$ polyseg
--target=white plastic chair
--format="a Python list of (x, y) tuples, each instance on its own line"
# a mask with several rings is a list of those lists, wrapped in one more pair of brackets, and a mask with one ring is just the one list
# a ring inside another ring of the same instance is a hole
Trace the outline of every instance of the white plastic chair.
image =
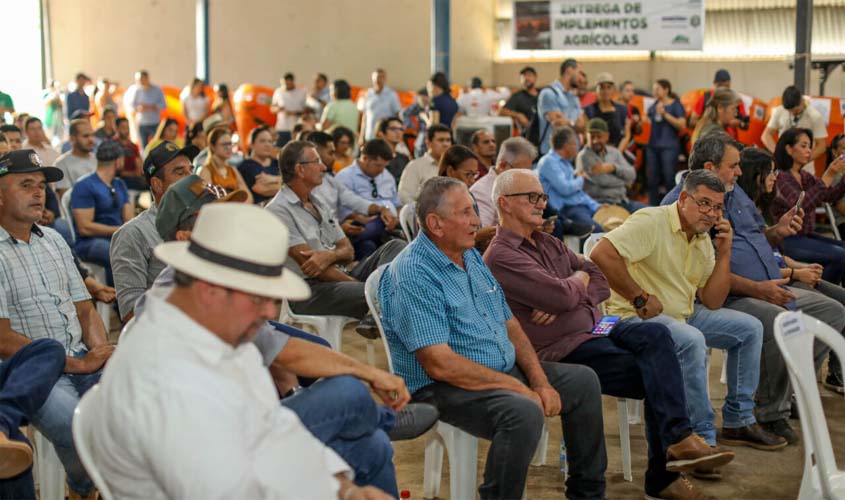
[(838, 469), (817, 385), (813, 345), (816, 338), (830, 346), (842, 360), (845, 355), (845, 340), (840, 333), (821, 321), (798, 312), (782, 312), (775, 319), (774, 336), (786, 364), (795, 394), (801, 417), (800, 422), (804, 438), (805, 458), (804, 471), (798, 500), (823, 499), (828, 500), (845, 499), (845, 471)]
[[(342, 351), (342, 335), (344, 327), (348, 324), (359, 320), (348, 316), (330, 315), (307, 315), (294, 313), (290, 308), (288, 301), (284, 300), (281, 308), (279, 320), (280, 323), (294, 323), (299, 324), (311, 329), (315, 334), (327, 340), (331, 345), (333, 350), (340, 352)], [(372, 340), (367, 339), (367, 360), (370, 365), (374, 365), (375, 362), (374, 345)]]
[(65, 500), (65, 486), (66, 478), (63, 466), (53, 446), (48, 439), (35, 429), (34, 431), (34, 445), (35, 449), (33, 470), (35, 483), (38, 487), (38, 492), (40, 500)]
[(414, 239), (418, 231), (418, 229), (415, 218), (415, 202), (410, 202), (402, 207), (399, 214), (400, 224), (403, 233), (407, 241), (410, 242)]
[(689, 171), (686, 169), (680, 171), (676, 173), (675, 178), (675, 184), (677, 185), (681, 183), (683, 179), (684, 175)]
[(80, 400), (75, 410), (72, 425), (73, 440), (75, 448), (83, 465), (97, 488), (100, 496), (104, 500), (112, 500), (113, 497), (96, 464), (90, 445), (94, 428), (91, 423), (91, 414), (96, 412), (100, 397), (99, 392), (99, 383), (89, 389)]
[[(74, 226), (74, 221), (71, 208), (71, 199), (72, 187), (63, 194), (61, 199), (60, 208), (61, 217), (68, 221), (69, 226), (72, 239), (75, 240), (76, 236)], [(111, 320), (111, 305), (96, 301), (95, 304), (98, 314), (100, 315), (105, 327), (106, 333), (110, 332)], [(104, 267), (87, 261), (82, 261), (85, 266), (90, 269), (93, 278), (102, 283), (106, 284), (106, 272)]]

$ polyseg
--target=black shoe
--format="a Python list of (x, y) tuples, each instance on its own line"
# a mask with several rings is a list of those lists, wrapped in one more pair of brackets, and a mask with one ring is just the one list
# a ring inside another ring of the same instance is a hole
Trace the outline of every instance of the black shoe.
[(432, 428), (439, 418), (439, 413), (436, 407), (432, 405), (424, 403), (411, 403), (397, 413), (395, 425), (388, 433), (389, 438), (393, 441), (407, 440), (415, 438), (425, 433)]
[(372, 315), (367, 314), (358, 324), (355, 328), (355, 332), (367, 339), (372, 340), (378, 339), (380, 336), (378, 328)]
[(799, 441), (799, 437), (791, 427), (786, 419), (781, 419), (770, 422), (766, 422), (760, 424), (763, 429), (768, 432), (785, 438), (788, 444), (794, 444)]
[(736, 428), (723, 428), (718, 442), (731, 446), (748, 446), (759, 450), (770, 451), (780, 450), (788, 445), (787, 441), (781, 436), (765, 431), (759, 424), (755, 423), (747, 426)]
[(830, 390), (835, 392), (839, 394), (845, 394), (845, 385), (843, 382), (843, 377), (841, 372), (835, 372), (830, 370), (823, 385)]
[(575, 236), (579, 238), (585, 238), (591, 234), (594, 229), (594, 225), (591, 223), (588, 224), (572, 220), (573, 219), (564, 218), (561, 222), (564, 236)]

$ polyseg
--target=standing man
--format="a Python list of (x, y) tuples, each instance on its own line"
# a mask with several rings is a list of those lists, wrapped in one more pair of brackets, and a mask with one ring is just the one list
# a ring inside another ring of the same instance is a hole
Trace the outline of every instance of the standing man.
[(809, 99), (805, 99), (800, 90), (794, 86), (789, 86), (782, 93), (782, 104), (774, 109), (761, 139), (763, 143), (770, 152), (774, 154), (776, 143), (775, 133), (780, 134), (791, 128), (805, 128), (812, 131), (814, 140), (809, 165), (825, 152), (825, 143), (828, 134), (824, 119), (818, 111), (809, 104)]
[[(607, 314), (621, 316), (624, 321), (653, 321), (669, 326), (682, 369), (689, 413), (695, 431), (712, 446), (716, 444), (713, 409), (707, 392), (706, 347), (725, 349), (727, 354), (728, 393), (724, 404), (721, 440), (732, 445), (744, 445), (767, 451), (782, 449), (787, 444), (785, 440), (762, 429), (754, 417), (754, 396), (759, 379), (763, 326), (755, 317), (722, 307), (730, 289), (730, 266), (733, 231), (729, 222), (723, 218), (725, 186), (714, 173), (704, 170), (697, 170), (687, 175), (678, 201), (670, 205), (642, 209), (629, 217), (624, 224), (606, 235), (592, 251), (591, 257), (607, 278), (613, 291), (607, 307)], [(699, 470), (698, 474), (711, 478), (720, 478), (719, 471)], [(707, 232), (714, 228), (717, 233), (712, 242)]]
[(507, 116), (514, 119), (519, 129), (523, 130), (528, 127), (536, 112), (539, 91), (536, 86), (536, 82), (537, 76), (536, 71), (532, 66), (527, 66), (519, 70), (521, 89), (510, 96), (504, 106), (499, 109), (498, 116)]
[(401, 110), (398, 96), (394, 90), (386, 86), (387, 76), (385, 70), (378, 68), (372, 74), (372, 87), (368, 89), (362, 103), (359, 105), (359, 109), (362, 113), (359, 137), (359, 142), (375, 138), (376, 126), (379, 120), (391, 116), (397, 116)]
[(80, 178), (94, 172), (97, 167), (97, 162), (93, 153), (94, 149), (94, 136), (92, 128), (88, 119), (75, 119), (70, 122), (69, 132), (70, 136), (71, 150), (61, 155), (56, 161), (56, 167), (62, 170), (63, 178), (56, 185), (56, 193), (60, 200), (65, 192), (73, 187)]
[(440, 158), (452, 144), (452, 132), (450, 128), (442, 124), (434, 124), (426, 130), (426, 154), (408, 163), (400, 178), (398, 188), (400, 200), (403, 205), (416, 201), (418, 193), (425, 181), (438, 175)]
[(276, 146), (280, 148), (292, 140), (292, 133), (299, 117), (302, 116), (306, 108), (307, 89), (295, 86), (295, 76), (291, 73), (286, 73), (280, 82), (281, 86), (274, 91), (271, 102), (271, 112), (276, 113), (277, 117), (276, 123), (277, 139)]
[(82, 111), (86, 113), (90, 112), (90, 100), (85, 91), (85, 86), (91, 83), (90, 77), (80, 72), (75, 75), (75, 88), (73, 92), (69, 92), (66, 97), (66, 111), (68, 119), (71, 120), (75, 119), (74, 114), (78, 111)]
[(164, 268), (164, 264), (154, 257), (153, 250), (162, 241), (154, 223), (164, 194), (171, 185), (192, 173), (193, 169), (191, 162), (199, 152), (196, 146), (191, 145), (181, 148), (166, 140), (150, 151), (145, 161), (144, 171), (154, 202), (149, 208), (123, 225), (113, 234), (110, 249), (110, 258), (120, 317), (124, 323), (133, 317), (135, 304), (140, 296), (151, 287), (156, 278)]
[(574, 127), (577, 132), (583, 132), (585, 128), (585, 118), (577, 95), (580, 64), (574, 59), (567, 59), (560, 65), (560, 77), (539, 93), (538, 102), (539, 149), (542, 156), (551, 149), (549, 139), (555, 129), (566, 126)]
[(323, 73), (318, 73), (315, 77), (313, 85), (308, 95), (307, 100), (308, 107), (312, 110), (316, 117), (321, 117), (324, 108), (329, 102), (331, 98), (327, 75)]
[(127, 91), (130, 111), (134, 113), (141, 149), (145, 149), (158, 128), (162, 112), (167, 108), (163, 92), (159, 86), (151, 84), (149, 75), (146, 70), (141, 70), (135, 73), (135, 83)]
[(495, 202), (493, 198), (493, 187), (497, 176), (511, 169), (531, 169), (534, 161), (537, 156), (537, 148), (526, 139), (521, 137), (512, 137), (505, 140), (501, 145), (495, 165), (483, 176), (470, 187), (470, 192), (473, 196), (477, 204), (482, 228), (497, 225), (498, 220)]
[(58, 158), (59, 154), (51, 145), (47, 137), (40, 119), (36, 117), (29, 117), (25, 123), (25, 133), (27, 138), (22, 147), (24, 149), (33, 149), (45, 165), (55, 165)]
[(474, 248), (479, 220), (474, 211), (472, 199), (464, 182), (444, 176), (428, 179), (420, 193), (415, 212), (423, 230), (383, 273), (378, 292), (385, 335), (389, 343), (394, 369), (405, 381), (414, 401), (431, 403), (438, 407), (441, 420), (477, 437), (491, 440), (483, 481), (478, 491), (482, 499), (517, 499), (523, 496), (528, 468), (542, 432), (545, 417), (561, 416), (562, 427), (578, 432), (564, 432), (569, 468), (566, 490), (567, 498), (604, 499), (606, 462), (599, 380), (588, 367), (539, 361), (518, 320), (511, 314), (502, 290)]

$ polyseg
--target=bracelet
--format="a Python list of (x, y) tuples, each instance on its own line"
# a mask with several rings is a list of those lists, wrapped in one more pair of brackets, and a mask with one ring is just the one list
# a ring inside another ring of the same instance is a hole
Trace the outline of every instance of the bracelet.
[(356, 485), (353, 485), (344, 493), (343, 500), (348, 500), (350, 499), (352, 494), (358, 490), (360, 488)]
[(792, 280), (794, 273), (795, 269), (794, 268), (790, 268), (790, 274), (789, 279)]

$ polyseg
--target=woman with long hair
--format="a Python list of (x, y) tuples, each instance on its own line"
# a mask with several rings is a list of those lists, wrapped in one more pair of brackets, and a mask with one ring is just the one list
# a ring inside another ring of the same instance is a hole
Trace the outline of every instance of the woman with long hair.
[(838, 241), (815, 232), (815, 209), (823, 203), (836, 203), (845, 193), (845, 183), (841, 183), (841, 175), (845, 170), (845, 159), (838, 157), (833, 160), (820, 178), (801, 168), (810, 161), (812, 151), (813, 135), (809, 129), (792, 128), (784, 132), (780, 137), (775, 148), (774, 159), (778, 174), (776, 182), (776, 195), (772, 205), (772, 216), (777, 219), (797, 205), (803, 191), (803, 200), (800, 205), (804, 212), (803, 225), (799, 233), (783, 240), (784, 253), (797, 261), (821, 264), (824, 268), (823, 279), (841, 286), (845, 277), (845, 243)]
[(712, 95), (701, 117), (697, 123), (691, 137), (692, 145), (699, 138), (707, 135), (715, 130), (724, 130), (729, 126), (730, 122), (736, 118), (740, 100), (738, 94), (729, 88), (719, 88)]
[(254, 128), (250, 135), (250, 155), (237, 167), (247, 186), (251, 191), (256, 204), (263, 204), (270, 200), (278, 191), (281, 187), (281, 180), (278, 162), (274, 155), (274, 143), (272, 130), (266, 126)]
[(196, 123), (200, 122), (208, 116), (210, 108), (209, 98), (204, 91), (204, 81), (198, 78), (194, 78), (190, 85), (183, 90), (181, 94), (180, 99), (182, 106), (182, 110), (189, 127)]
[(232, 155), (232, 134), (227, 128), (217, 127), (212, 130), (208, 137), (208, 147), (209, 153), (205, 162), (196, 173), (208, 183), (225, 189), (227, 193), (237, 190), (243, 190), (247, 192), (247, 203), (253, 203), (252, 191), (247, 186), (238, 170), (227, 163)]
[(672, 90), (671, 83), (664, 79), (659, 79), (654, 83), (653, 90), (655, 101), (647, 110), (647, 116), (644, 121), (651, 123), (651, 131), (646, 153), (647, 172), (646, 173), (649, 202), (651, 206), (658, 206), (662, 198), (661, 191), (669, 192), (675, 185), (676, 168), (681, 150), (679, 132), (686, 127), (685, 111), (677, 96)]
[(167, 118), (160, 122), (156, 131), (145, 150), (145, 156), (157, 146), (165, 141), (173, 142), (182, 147), (182, 141), (178, 138), (179, 130), (179, 126), (177, 121), (171, 118)]
[(332, 135), (335, 148), (335, 162), (331, 169), (336, 173), (350, 165), (354, 160), (353, 153), (355, 142), (355, 133), (350, 129), (343, 126), (338, 126), (333, 129)]

